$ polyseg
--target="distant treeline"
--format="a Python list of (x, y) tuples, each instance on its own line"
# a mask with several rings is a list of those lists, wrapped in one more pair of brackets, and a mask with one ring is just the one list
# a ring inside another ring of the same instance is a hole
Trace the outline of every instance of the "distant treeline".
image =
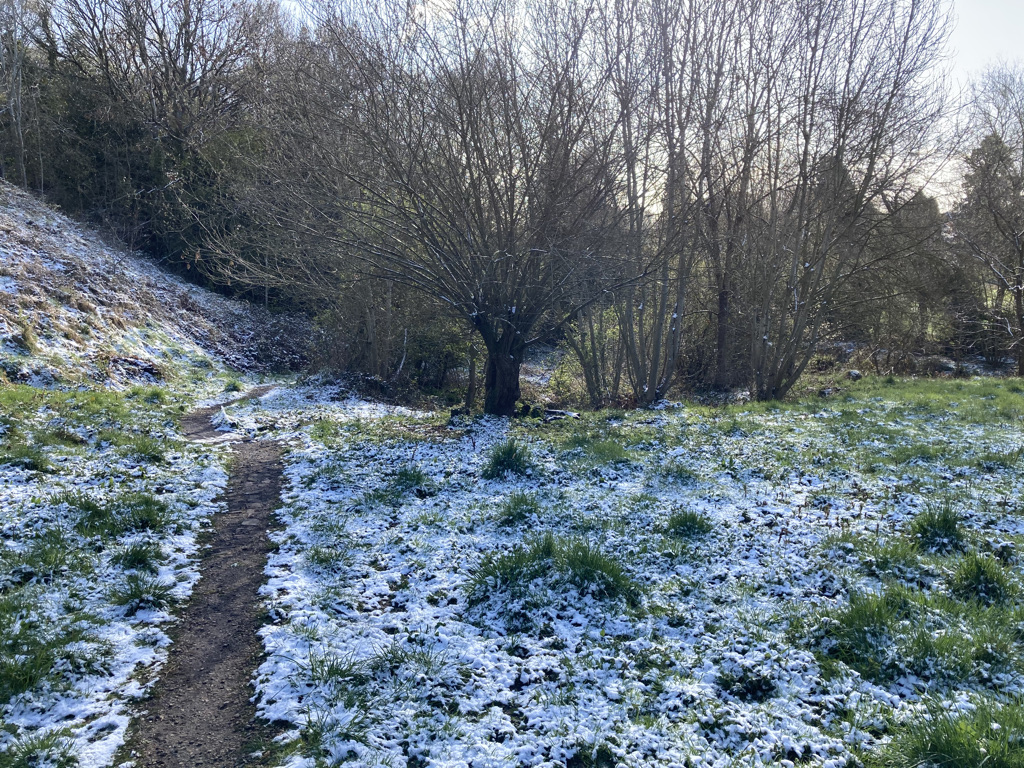
[[(1011, 66), (981, 77), (966, 105), (948, 97), (940, 69), (950, 21), (944, 0), (489, 0), (337, 2), (301, 7), (237, 0), (0, 0), (1, 171), (6, 179), (42, 193), (68, 211), (101, 223), (178, 271), (257, 301), (309, 311), (321, 321), (321, 364), (432, 389), (481, 388), (487, 412), (510, 414), (520, 396), (519, 373), (527, 348), (538, 341), (565, 348), (564, 371), (587, 404), (651, 403), (675, 388), (749, 388), (762, 400), (785, 396), (827, 342), (855, 343), (881, 370), (899, 369), (921, 352), (1015, 360), (1024, 373), (1024, 76)], [(935, 198), (936, 180), (960, 179), (943, 212)]]

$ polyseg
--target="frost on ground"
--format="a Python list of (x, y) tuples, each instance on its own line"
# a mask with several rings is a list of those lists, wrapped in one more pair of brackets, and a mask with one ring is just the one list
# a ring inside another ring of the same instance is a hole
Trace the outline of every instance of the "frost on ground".
[(24, 765), (110, 766), (129, 721), (128, 703), (145, 692), (170, 643), (164, 629), (174, 605), (188, 597), (197, 579), (197, 533), (221, 504), (215, 500), (227, 482), (220, 451), (186, 445), (175, 434), (168, 395), (161, 389), (138, 387), (126, 392), (56, 392), (12, 385), (0, 392), (0, 636), (1, 761), (34, 758)]
[(276, 362), (264, 356), (265, 346), (293, 339), (302, 327), (274, 324), (262, 313), (169, 277), (152, 264), (112, 247), (28, 195), (0, 181), (0, 643), (0, 768), (98, 768), (116, 763), (131, 714), (159, 672), (170, 642), (166, 629), (198, 578), (199, 533), (222, 504), (216, 500), (226, 483), (224, 446), (189, 444), (182, 439), (177, 419), (201, 398), (211, 403), (237, 398), (246, 387), (228, 364), (253, 372)]
[(900, 764), (913, 724), (991, 707), (1012, 714), (1024, 667), (1019, 548), (1024, 541), (1020, 493), (1023, 396), (1012, 384), (977, 381), (910, 385), (864, 382), (840, 399), (791, 405), (600, 414), (549, 424), (479, 419), (450, 425), (434, 415), (391, 411), (313, 387), (280, 394), (228, 413), (254, 431), (275, 430), (291, 442), (280, 547), (269, 563), (265, 594), (273, 622), (263, 632), (268, 657), (256, 676), (260, 713), (284, 727), (274, 759), (289, 768), (339, 764), (409, 766), (671, 766)]

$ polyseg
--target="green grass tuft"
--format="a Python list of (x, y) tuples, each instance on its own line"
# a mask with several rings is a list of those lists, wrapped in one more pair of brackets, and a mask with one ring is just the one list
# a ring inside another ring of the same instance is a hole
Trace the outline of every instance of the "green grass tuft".
[(52, 465), (47, 455), (40, 447), (17, 441), (11, 441), (0, 453), (0, 465), (11, 465), (34, 471), (47, 473), (53, 471)]
[(170, 517), (167, 504), (148, 494), (142, 493), (132, 493), (124, 496), (112, 505), (120, 532), (161, 532), (170, 526)]
[(167, 442), (147, 435), (132, 435), (122, 445), (122, 450), (124, 454), (138, 461), (153, 464), (165, 463), (166, 459)]
[(825, 635), (829, 642), (828, 655), (857, 671), (869, 680), (878, 681), (888, 679), (893, 662), (893, 646), (899, 630), (899, 624), (911, 615), (910, 593), (902, 588), (893, 588), (879, 595), (868, 593), (852, 593), (846, 606), (827, 619)]
[(128, 390), (128, 397), (134, 399), (140, 399), (147, 403), (155, 405), (164, 405), (170, 402), (171, 398), (169, 394), (162, 388), (155, 386), (151, 386), (135, 385)]
[(92, 506), (84, 510), (76, 526), (78, 532), (85, 536), (101, 536), (114, 538), (128, 533), (149, 532), (162, 532), (170, 526), (170, 514), (166, 504), (150, 495), (142, 493), (130, 493), (121, 497), (106, 507)]
[(111, 562), (126, 570), (131, 570), (148, 573), (156, 573), (163, 558), (160, 546), (156, 542), (142, 541), (131, 543), (119, 549), (111, 558)]
[(172, 605), (172, 594), (173, 586), (149, 574), (134, 572), (128, 574), (123, 582), (112, 589), (110, 593), (110, 599), (116, 605), (124, 606), (130, 616), (141, 610), (159, 610)]
[(311, 437), (321, 443), (325, 444), (329, 444), (341, 434), (341, 428), (338, 423), (327, 419), (320, 419), (313, 424), (310, 430)]
[(629, 456), (626, 450), (618, 441), (598, 435), (590, 434), (581, 431), (573, 433), (564, 441), (563, 445), (570, 457), (578, 457), (592, 464), (608, 464), (625, 463), (629, 461)]
[(539, 516), (540, 512), (540, 506), (535, 495), (523, 492), (512, 492), (501, 504), (498, 511), (499, 522), (504, 525), (510, 525), (524, 523), (532, 517)]
[(329, 652), (320, 652), (310, 649), (306, 662), (303, 666), (310, 681), (317, 685), (334, 686), (339, 685), (356, 686), (365, 684), (369, 679), (369, 671), (367, 662), (356, 661), (352, 655), (340, 655)]
[(699, 479), (698, 475), (690, 468), (678, 462), (673, 461), (661, 465), (658, 469), (658, 473), (664, 480), (686, 486), (693, 485), (697, 483)]
[(982, 470), (991, 472), (1001, 469), (1012, 469), (1018, 465), (1024, 452), (1024, 444), (1014, 449), (1010, 449), (1005, 451), (991, 450), (981, 452), (975, 459), (975, 465)]
[(496, 592), (502, 592), (514, 597), (522, 596), (528, 593), (534, 581), (546, 575), (555, 574), (558, 581), (574, 587), (582, 594), (589, 594), (600, 599), (624, 598), (629, 605), (638, 605), (641, 591), (618, 562), (601, 551), (599, 547), (584, 539), (558, 537), (548, 533), (527, 545), (516, 545), (511, 551), (498, 555), (488, 553), (469, 579), (468, 588), (470, 604), (483, 602)]
[(927, 594), (892, 583), (882, 594), (852, 593), (846, 607), (819, 616), (820, 646), (830, 660), (841, 662), (875, 683), (884, 684), (894, 681), (908, 673), (943, 687), (958, 686), (968, 682), (987, 685), (1000, 676), (1018, 676), (1024, 669), (1022, 654), (1020, 614), (1016, 609), (998, 606), (989, 607), (975, 601), (963, 603), (938, 594)]
[(25, 563), (35, 570), (36, 574), (47, 580), (64, 571), (76, 568), (84, 564), (86, 559), (76, 542), (64, 531), (59, 528), (49, 528), (33, 539), (25, 556)]
[(928, 715), (914, 721), (898, 730), (890, 743), (880, 751), (878, 765), (887, 768), (906, 768), (914, 766), (933, 768), (1024, 768), (1024, 703), (1017, 701), (1001, 704), (983, 699), (970, 711), (950, 712), (933, 705)]
[(436, 491), (431, 484), (429, 478), (419, 467), (412, 465), (406, 465), (396, 470), (383, 487), (366, 494), (365, 499), (371, 503), (381, 503), (396, 507), (401, 505), (404, 497), (413, 490), (419, 498), (433, 495)]
[(74, 768), (79, 762), (73, 751), (73, 743), (70, 733), (63, 729), (58, 731), (50, 731), (43, 733), (33, 733), (23, 737), (11, 744), (6, 751), (0, 754), (0, 768)]
[(916, 542), (905, 537), (896, 536), (880, 540), (875, 538), (867, 537), (861, 541), (862, 552), (861, 565), (865, 572), (878, 578), (895, 578), (908, 580), (913, 578), (920, 565), (920, 555)]
[(66, 505), (70, 508), (84, 515), (103, 515), (103, 508), (100, 503), (88, 494), (80, 491), (75, 491), (65, 490), (50, 496), (50, 501), (54, 506)]
[(513, 438), (495, 446), (491, 451), (487, 462), (480, 473), (484, 479), (498, 479), (510, 475), (525, 475), (533, 466), (528, 449)]
[(88, 632), (84, 622), (77, 622), (70, 626), (59, 626), (32, 618), (40, 592), (37, 587), (30, 587), (0, 596), (0, 702), (6, 702), (15, 696), (33, 690), (49, 677), (55, 674), (58, 662), (66, 653), (66, 646), (82, 640)]
[(669, 534), (683, 538), (693, 538), (706, 535), (713, 530), (714, 524), (710, 519), (701, 513), (686, 509), (682, 509), (673, 513), (669, 518), (666, 524), (666, 529)]
[(1007, 602), (1016, 592), (1016, 587), (1010, 574), (1003, 564), (993, 556), (972, 552), (964, 556), (958, 565), (950, 581), (951, 592), (957, 597), (963, 600), (976, 600), (986, 605)]
[(390, 482), (390, 486), (398, 493), (404, 493), (417, 488), (421, 488), (427, 485), (429, 481), (428, 477), (419, 467), (411, 465), (406, 465), (398, 469)]
[(947, 502), (938, 507), (932, 507), (919, 513), (910, 524), (908, 533), (922, 550), (942, 554), (947, 554), (964, 550), (966, 545), (966, 534), (963, 528), (961, 515)]

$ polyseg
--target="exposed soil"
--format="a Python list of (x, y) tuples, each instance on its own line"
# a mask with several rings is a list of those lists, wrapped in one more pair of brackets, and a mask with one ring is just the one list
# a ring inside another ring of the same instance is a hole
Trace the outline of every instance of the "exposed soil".
[(261, 385), (250, 390), (244, 395), (219, 405), (194, 410), (181, 418), (181, 432), (186, 439), (193, 441), (201, 441), (213, 438), (228, 437), (228, 433), (219, 430), (212, 424), (212, 418), (223, 408), (241, 401), (260, 397), (273, 389), (275, 385)]
[[(271, 544), (264, 533), (273, 523), (272, 512), (279, 504), (281, 485), (280, 448), (275, 442), (237, 442), (233, 450), (231, 472), (226, 494), (227, 512), (214, 517), (214, 532), (200, 566), (202, 576), (175, 631), (167, 665), (137, 721), (132, 746), (139, 768), (236, 768), (248, 764), (247, 754), (260, 738), (249, 681), (263, 651), (257, 632), (262, 621), (258, 591), (265, 579), (263, 571)], [(220, 435), (210, 424), (210, 417), (220, 406), (191, 414), (183, 420), (183, 431), (193, 441)]]

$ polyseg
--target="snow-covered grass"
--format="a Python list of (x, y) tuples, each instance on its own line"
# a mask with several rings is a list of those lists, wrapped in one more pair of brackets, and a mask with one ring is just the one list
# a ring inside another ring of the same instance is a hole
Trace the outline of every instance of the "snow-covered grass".
[(227, 480), (223, 445), (191, 445), (179, 433), (177, 418), (202, 400), (209, 404), (227, 402), (254, 383), (231, 368), (253, 371), (295, 362), (304, 325), (213, 294), (162, 272), (156, 264), (117, 248), (26, 193), (0, 181), (0, 585), (0, 768), (98, 768), (115, 763), (133, 709), (158, 673), (170, 641), (166, 628), (197, 581), (201, 529), (222, 505), (217, 499)]
[(283, 728), (271, 759), (290, 768), (330, 765), (556, 766), (915, 765), (935, 759), (930, 744), (959, 739), (952, 765), (973, 765), (978, 743), (992, 756), (984, 765), (1021, 766), (1024, 615), (1021, 590), (1024, 509), (1021, 498), (1024, 397), (1018, 384), (1001, 381), (905, 382), (873, 379), (854, 384), (843, 396), (795, 403), (590, 414), (549, 424), (483, 419), (448, 424), (435, 415), (383, 408), (313, 386), (279, 393), (227, 412), (243, 429), (280, 435), (290, 444), (279, 550), (270, 558), (265, 596), (273, 622), (262, 631), (268, 656), (256, 677), (260, 713)]
[(156, 387), (134, 387), (124, 391), (50, 390), (21, 385), (0, 387), (0, 669), (0, 766), (107, 766), (124, 740), (132, 701), (143, 695), (166, 654), (169, 639), (165, 631), (175, 605), (189, 596), (197, 576), (198, 535), (221, 503), (215, 500), (226, 482), (221, 449), (188, 445), (176, 435), (176, 419), (189, 401), (184, 395)]

